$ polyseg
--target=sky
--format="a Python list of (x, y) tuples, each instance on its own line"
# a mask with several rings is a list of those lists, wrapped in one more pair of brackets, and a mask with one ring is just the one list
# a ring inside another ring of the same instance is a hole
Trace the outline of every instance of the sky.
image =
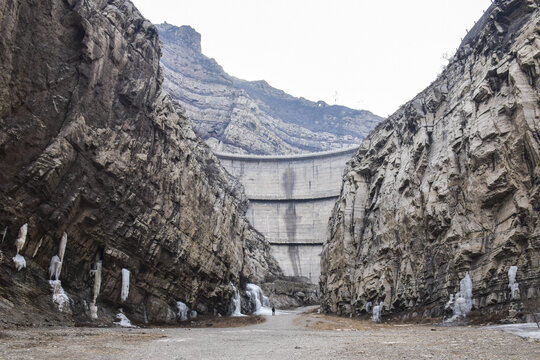
[(156, 24), (166, 22), (175, 25), (190, 25), (202, 35), (202, 53), (216, 60), (228, 74), (246, 80), (266, 80), (269, 84), (294, 96), (367, 110), (384, 117), (390, 115), (432, 82), (447, 63), (445, 57), (453, 55), (466, 33), (490, 6), (492, 0), (238, 0), (132, 0), (144, 16)]

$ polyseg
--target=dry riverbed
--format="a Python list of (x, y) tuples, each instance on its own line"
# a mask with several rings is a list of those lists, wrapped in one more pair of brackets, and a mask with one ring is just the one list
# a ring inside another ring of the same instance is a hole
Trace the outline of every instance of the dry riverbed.
[[(251, 359), (426, 359), (540, 359), (540, 342), (526, 339), (499, 330), (480, 327), (450, 327), (435, 325), (401, 325), (375, 324), (371, 322), (316, 314), (301, 314), (292, 312), (283, 315), (266, 317), (266, 322), (260, 318), (235, 320), (216, 320), (194, 324), (192, 328), (141, 328), (137, 329), (109, 328), (30, 328), (0, 331), (0, 359), (165, 359)], [(224, 327), (245, 325), (241, 327)]]

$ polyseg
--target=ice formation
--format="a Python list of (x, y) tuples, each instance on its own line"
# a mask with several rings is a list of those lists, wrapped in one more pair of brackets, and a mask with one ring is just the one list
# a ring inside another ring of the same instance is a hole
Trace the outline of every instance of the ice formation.
[(231, 316), (244, 316), (241, 312), (241, 301), (239, 292), (233, 284), (231, 282), (231, 286), (233, 287), (234, 294), (231, 300), (230, 308)]
[(2, 239), (0, 243), (4, 243), (3, 242), (7, 233), (8, 227), (5, 227), (2, 233)]
[(69, 309), (70, 302), (68, 297), (65, 293), (61, 285), (61, 281), (59, 280), (49, 280), (49, 283), (53, 292), (53, 293), (52, 297), (53, 303), (57, 304), (59, 312), (63, 312), (65, 310)]
[(384, 306), (384, 303), (380, 301), (379, 305), (374, 306), (373, 309), (372, 317), (372, 321), (379, 322), (380, 320), (380, 318), (381, 312)]
[(115, 325), (120, 325), (118, 326), (134, 328), (137, 326), (132, 325), (129, 319), (122, 313), (118, 313), (116, 316), (117, 322), (114, 322)]
[(365, 309), (367, 313), (371, 313), (373, 309), (373, 305), (371, 301), (370, 301), (366, 303), (365, 308)]
[(255, 310), (254, 309), (253, 314), (260, 315), (271, 315), (271, 309), (269, 306), (269, 300), (268, 302), (268, 306), (263, 305), (264, 299), (264, 295), (261, 288), (257, 285), (248, 283), (246, 286), (246, 292), (251, 302), (254, 306)]
[(129, 285), (130, 271), (127, 269), (123, 268), (122, 271), (122, 281), (121, 296), (121, 300), (124, 301), (126, 300), (129, 294)]
[(190, 318), (194, 319), (197, 318), (197, 314), (198, 315), (196, 310), (192, 310), (190, 314)]
[(467, 313), (471, 311), (472, 307), (472, 281), (468, 272), (467, 272), (464, 278), (460, 282), (460, 291), (456, 293), (453, 297), (451, 296), (449, 301), (447, 304), (448, 307), (452, 305), (453, 316), (444, 322), (452, 322), (459, 318), (465, 317)]
[(25, 258), (21, 255), (19, 253), (22, 249), (24, 246), (26, 240), (28, 224), (23, 224), (20, 229), (18, 236), (15, 242), (16, 249), (17, 251), (15, 257), (13, 257), (13, 261), (17, 270), (19, 272), (22, 268), (26, 268), (26, 263)]
[(3, 254), (1, 250), (0, 251), (0, 264), (2, 262), (3, 258)]
[(27, 234), (28, 226), (29, 225), (26, 224), (22, 225), (19, 231), (18, 236), (15, 242), (16, 247), (17, 251), (17, 255), (21, 251), (24, 246), (26, 239)]
[(520, 297), (519, 285), (516, 281), (516, 276), (518, 268), (517, 266), (511, 266), (508, 271), (509, 285), (509, 286), (511, 293), (511, 299), (514, 300), (519, 299)]
[(51, 280), (54, 277), (55, 280), (59, 280), (60, 273), (61, 269), (61, 263), (60, 258), (56, 255), (54, 255), (51, 259), (49, 269), (49, 276)]
[(188, 319), (189, 307), (184, 303), (180, 301), (177, 301), (178, 315), (179, 316), (181, 321), (185, 321)]
[(59, 257), (61, 262), (63, 262), (63, 260), (67, 243), (67, 234), (64, 232), (62, 236), (59, 249), (58, 256)]
[(101, 284), (102, 262), (103, 261), (99, 260), (99, 256), (96, 256), (96, 269), (90, 271), (91, 275), (95, 276), (94, 277), (93, 298), (92, 302), (90, 306), (91, 317), (92, 319), (96, 319), (98, 318), (97, 313), (97, 307), (96, 303), (98, 295), (99, 295)]
[(19, 271), (23, 268), (26, 268), (26, 262), (24, 257), (18, 254), (16, 254), (14, 258), (13, 256), (13, 261), (17, 270), (18, 271)]

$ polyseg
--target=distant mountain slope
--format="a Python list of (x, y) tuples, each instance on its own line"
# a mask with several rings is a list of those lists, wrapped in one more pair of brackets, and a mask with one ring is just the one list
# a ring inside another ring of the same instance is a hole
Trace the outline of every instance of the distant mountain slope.
[(216, 61), (207, 57), (201, 53), (200, 34), (188, 26), (177, 27), (169, 24), (157, 25), (163, 47), (163, 55), (161, 60), (164, 70), (164, 87), (175, 100), (177, 106), (182, 108), (194, 124), (194, 129), (215, 151), (239, 153), (266, 154), (291, 154), (329, 150), (357, 145), (382, 119), (368, 111), (351, 109), (343, 106), (331, 106), (322, 101), (314, 102), (301, 98), (296, 98), (272, 87), (264, 81), (246, 81), (229, 76)]

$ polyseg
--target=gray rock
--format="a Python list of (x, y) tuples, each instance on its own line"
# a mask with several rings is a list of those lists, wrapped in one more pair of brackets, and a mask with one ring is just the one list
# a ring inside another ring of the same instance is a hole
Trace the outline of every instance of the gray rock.
[[(365, 312), (367, 302), (385, 302), (383, 315), (415, 312), (433, 317), (442, 316), (450, 295), (458, 291), (460, 279), (469, 271), (473, 286), (473, 311), (505, 317), (512, 302), (517, 304), (522, 315), (538, 305), (540, 278), (539, 176), (540, 150), (539, 96), (537, 90), (540, 85), (540, 39), (537, 26), (540, 16), (538, 6), (533, 1), (497, 1), (485, 14), (461, 45), (453, 59), (439, 77), (432, 84), (381, 124), (362, 144), (358, 152), (348, 164), (341, 194), (330, 220), (329, 238), (323, 247), (321, 286), (322, 307), (326, 311), (344, 314)], [(522, 296), (521, 300), (511, 300), (508, 284), (508, 268), (513, 265), (518, 266), (517, 278)]]
[[(0, 302), (15, 310), (24, 309), (36, 314), (56, 311), (52, 306), (45, 273), (63, 232), (69, 235), (61, 276), (62, 286), (70, 297), (75, 321), (86, 321), (89, 316), (87, 303), (92, 300), (93, 279), (90, 274), (96, 255), (103, 260), (101, 291), (97, 299), (100, 317), (112, 317), (119, 306), (134, 321), (169, 322), (176, 318), (176, 301), (180, 300), (197, 310), (214, 309), (226, 314), (232, 292), (231, 281), (238, 285), (242, 281), (261, 282), (282, 274), (264, 238), (251, 228), (244, 217), (248, 203), (241, 186), (225, 172), (208, 147), (195, 135), (187, 118), (176, 113), (173, 103), (162, 89), (162, 73), (159, 62), (161, 52), (156, 28), (138, 12), (129, 0), (82, 0), (33, 2), (25, 0), (11, 0), (0, 4), (0, 164), (0, 225), (9, 229), (1, 250), (8, 258), (12, 257), (15, 230), (28, 221), (28, 238), (22, 253), (29, 261), (28, 269), (15, 274), (11, 261), (1, 263), (0, 284)], [(131, 271), (129, 296), (124, 303), (120, 300), (121, 268)]]
[(326, 150), (346, 148), (357, 144), (383, 119), (367, 111), (350, 109), (342, 106), (331, 106), (321, 101), (315, 102), (293, 97), (280, 90), (274, 88), (264, 81), (246, 81), (229, 76), (214, 59), (210, 59), (201, 53), (200, 36), (194, 29), (188, 26), (177, 27), (169, 24), (157, 25), (163, 45), (164, 88), (171, 94), (177, 107), (182, 108), (194, 123), (194, 129), (216, 152), (262, 154), (282, 154), (305, 153)]

